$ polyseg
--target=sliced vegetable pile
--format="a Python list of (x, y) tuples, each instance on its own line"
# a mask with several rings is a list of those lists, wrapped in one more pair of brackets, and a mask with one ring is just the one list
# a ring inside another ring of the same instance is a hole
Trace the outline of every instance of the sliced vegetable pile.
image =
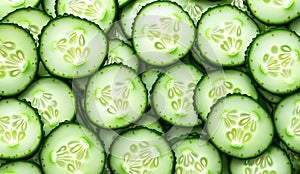
[(282, 174), (300, 174), (300, 12), (300, 0), (117, 0), (1, 0), (0, 8), (0, 174), (33, 174), (37, 173), (92, 174), (108, 173), (123, 174), (141, 174), (160, 173), (164, 174), (211, 173), (255, 174), (259, 173)]

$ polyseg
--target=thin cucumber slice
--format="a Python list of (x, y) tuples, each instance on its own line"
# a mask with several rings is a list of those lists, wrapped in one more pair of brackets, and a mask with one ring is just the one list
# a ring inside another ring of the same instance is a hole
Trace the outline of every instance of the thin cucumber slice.
[(236, 93), (245, 94), (251, 97), (256, 100), (258, 99), (258, 94), (255, 88), (251, 83), (252, 83), (251, 79), (244, 73), (240, 71), (236, 70), (221, 70), (217, 71), (214, 71), (204, 75), (197, 85), (195, 90), (194, 97), (195, 106), (202, 120), (206, 121), (212, 106), (221, 98), (228, 94), (232, 94)]
[(142, 60), (151, 65), (159, 66), (163, 66), (172, 64), (177, 62), (187, 54), (192, 46), (195, 38), (195, 28), (193, 22), (186, 12), (179, 6), (175, 3), (171, 2), (162, 2), (159, 1), (148, 4), (141, 9), (137, 16), (133, 25), (133, 29), (132, 38), (133, 47), (136, 51), (138, 55)]
[(56, 17), (56, 12), (55, 8), (56, 0), (42, 0), (41, 3), (42, 8), (44, 12), (48, 14), (50, 16), (54, 18)]
[(109, 30), (115, 19), (117, 10), (117, 2), (114, 0), (88, 0), (90, 1), (82, 0), (56, 0), (56, 13), (57, 15), (70, 14), (89, 20), (100, 26), (100, 28), (106, 32)]
[(40, 0), (1, 0), (0, 3), (1, 10), (0, 11), (0, 20), (9, 13), (21, 8), (32, 7), (38, 6), (38, 5), (40, 2)]
[(40, 154), (40, 158), (42, 169), (45, 174), (54, 174), (61, 173), (68, 174), (81, 173), (100, 174), (104, 170), (105, 158), (105, 153), (102, 145), (99, 139), (90, 131), (84, 127), (76, 124), (70, 123), (62, 124), (51, 132), (45, 141), (42, 147)]
[(295, 19), (288, 24), (288, 28), (293, 31), (297, 33), (298, 36), (300, 36), (300, 17), (299, 17)]
[(289, 159), (287, 155), (284, 151), (279, 148), (275, 146), (270, 146), (264, 153), (257, 157), (250, 159), (242, 159), (232, 158), (230, 162), (230, 168), (231, 174), (252, 173), (261, 173), (266, 174), (264, 173), (275, 174), (285, 174), (292, 173), (292, 167)]
[(57, 126), (62, 122), (66, 121), (70, 121), (74, 120), (76, 108), (75, 99), (74, 95), (70, 87), (66, 83), (56, 78), (50, 77), (48, 78), (43, 78), (39, 79), (30, 85), (19, 97), (19, 99), (27, 101), (31, 103), (31, 106), (37, 109), (43, 123), (43, 130), (46, 137), (49, 133), (49, 132)]
[(89, 118), (93, 123), (101, 127), (114, 129), (118, 128), (125, 127), (138, 120), (142, 115), (145, 111), (147, 106), (147, 92), (145, 87), (137, 73), (132, 69), (122, 65), (113, 64), (106, 66), (99, 70), (96, 74), (92, 76), (88, 84), (86, 95), (86, 111)]
[(117, 174), (126, 173), (155, 173), (172, 174), (175, 161), (174, 156), (170, 147), (163, 137), (155, 132), (146, 128), (138, 128), (136, 129), (128, 130), (120, 135), (113, 143), (111, 149), (111, 154), (109, 157), (109, 164), (113, 173)]
[(138, 58), (131, 47), (120, 40), (115, 39), (113, 40), (109, 40), (108, 45), (109, 43), (108, 53), (108, 57), (104, 64), (105, 65), (113, 64), (116, 63), (120, 63), (129, 67), (133, 69), (137, 72), (138, 70), (139, 61)]
[(14, 161), (16, 162), (11, 162), (4, 164), (0, 166), (0, 174), (42, 174), (42, 172), (39, 166), (33, 163), (25, 161)]
[(204, 58), (210, 62), (217, 65), (226, 66), (232, 67), (237, 66), (244, 64), (245, 60), (245, 52), (247, 47), (256, 36), (259, 32), (259, 28), (251, 18), (245, 13), (241, 10), (234, 6), (227, 5), (223, 5), (212, 8), (206, 11), (202, 16), (198, 24), (198, 37), (197, 41), (199, 49)]
[(208, 116), (206, 127), (211, 140), (219, 150), (228, 155), (239, 158), (249, 158), (254, 157), (264, 152), (269, 146), (272, 142), (274, 134), (274, 129), (272, 121), (270, 115), (254, 100), (248, 96), (242, 95), (234, 94), (221, 99), (214, 105), (211, 111)]
[(1, 139), (0, 144), (0, 158), (5, 159), (18, 159), (27, 157), (35, 153), (38, 149), (40, 145), (43, 136), (42, 133), (42, 127), (38, 115), (33, 108), (28, 105), (24, 102), (20, 101), (16, 99), (2, 99), (0, 102), (0, 135)]
[(175, 154), (176, 159), (175, 172), (176, 174), (199, 173), (206, 173), (221, 174), (222, 172), (222, 163), (220, 155), (217, 149), (211, 144), (206, 140), (204, 140), (197, 138), (187, 138), (187, 139), (176, 141), (172, 146), (172, 148)]
[(142, 7), (150, 3), (157, 1), (158, 0), (136, 0), (131, 3), (127, 5), (121, 10), (120, 15), (120, 24), (122, 27), (124, 31), (124, 33), (127, 37), (131, 37), (132, 33), (132, 28), (134, 21), (137, 16), (138, 13)]
[(38, 43), (39, 36), (43, 27), (50, 21), (51, 17), (41, 10), (37, 8), (28, 7), (28, 8), (17, 9), (3, 18), (1, 22), (4, 23), (13, 23), (18, 25), (24, 28), (29, 30), (29, 31), (33, 36), (34, 40), (35, 38), (36, 43)]
[[(151, 96), (152, 88), (156, 81), (159, 77), (163, 70), (161, 69), (153, 68), (149, 68), (151, 69), (148, 69), (142, 73), (140, 75), (141, 79), (145, 85), (148, 92), (148, 100), (151, 101)], [(148, 102), (148, 107), (152, 106), (151, 105), (151, 102)]]
[(290, 21), (299, 16), (300, 16), (300, 1), (296, 0), (259, 0), (261, 1), (255, 0), (246, 0), (247, 6), (248, 4), (249, 9), (253, 14), (254, 16), (263, 22), (267, 24), (273, 24), (277, 25), (280, 24), (284, 24)]
[(296, 90), (300, 87), (300, 67), (300, 38), (293, 32), (287, 29), (277, 28), (268, 31), (256, 37), (249, 47), (247, 55), (248, 58), (247, 63), (249, 69), (254, 79), (261, 87), (270, 92), (276, 94), (285, 94), (290, 93)]
[(300, 127), (300, 93), (296, 93), (294, 94), (289, 96), (280, 101), (280, 102), (277, 106), (274, 113), (274, 123), (277, 133), (279, 137), (289, 148), (298, 153), (300, 153), (300, 135), (299, 131)]
[(95, 24), (89, 21), (73, 16), (68, 15), (52, 19), (44, 28), (40, 37), (39, 48), (39, 53), (42, 61), (46, 68), (51, 74), (65, 78), (78, 78), (87, 76), (93, 74), (103, 63), (107, 53), (107, 49), (108, 45), (106, 37), (103, 31)]
[(201, 78), (203, 74), (195, 66), (187, 64), (179, 64), (171, 67), (162, 75), (158, 78), (153, 87), (151, 102), (151, 105), (157, 114), (164, 120), (171, 124), (183, 126), (195, 126), (201, 124), (202, 122), (198, 117), (193, 104), (194, 103), (193, 98), (194, 92), (196, 85)]
[(4, 85), (0, 85), (0, 96), (8, 96), (15, 95), (21, 92), (32, 82), (37, 70), (38, 64), (38, 59), (37, 55), (36, 46), (32, 37), (29, 33), (22, 28), (14, 24), (2, 24), (1, 22), (0, 27), (0, 84), (6, 84)]

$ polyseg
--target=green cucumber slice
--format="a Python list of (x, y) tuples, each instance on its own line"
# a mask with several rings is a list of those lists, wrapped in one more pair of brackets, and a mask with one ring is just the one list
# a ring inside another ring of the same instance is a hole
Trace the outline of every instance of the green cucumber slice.
[(176, 174), (199, 173), (206, 173), (221, 174), (222, 172), (222, 161), (219, 153), (217, 149), (210, 143), (206, 140), (205, 140), (198, 138), (187, 138), (187, 139), (176, 141), (172, 146), (172, 148), (175, 154), (176, 159), (175, 172)]
[(156, 113), (164, 120), (171, 124), (183, 126), (195, 126), (201, 124), (202, 122), (198, 117), (198, 115), (195, 110), (193, 98), (194, 92), (196, 85), (201, 78), (203, 74), (195, 66), (188, 64), (178, 64), (171, 67), (162, 75), (158, 78), (153, 87), (153, 90), (151, 96), (151, 105)]
[(256, 100), (258, 99), (258, 94), (255, 88), (252, 84), (252, 81), (248, 75), (240, 71), (236, 70), (219, 70), (217, 71), (209, 72), (208, 74), (204, 75), (197, 85), (195, 90), (194, 97), (195, 106), (202, 120), (205, 121), (207, 120), (207, 116), (210, 111), (212, 106), (221, 98), (228, 94), (232, 94), (236, 93), (245, 94), (251, 97)]
[(250, 159), (242, 159), (232, 158), (230, 162), (230, 168), (231, 174), (252, 173), (275, 174), (292, 173), (292, 167), (289, 159), (287, 155), (284, 151), (279, 148), (275, 146), (271, 146), (262, 154), (257, 157)]
[(31, 103), (31, 106), (37, 109), (41, 120), (43, 124), (43, 130), (46, 137), (52, 129), (59, 125), (59, 123), (66, 121), (72, 121), (75, 117), (76, 106), (75, 102), (75, 98), (73, 93), (71, 89), (67, 84), (60, 80), (52, 77), (42, 78), (37, 80), (28, 87), (19, 97), (19, 99), (27, 101)]
[(115, 19), (117, 10), (117, 2), (114, 0), (88, 0), (90, 1), (84, 0), (56, 0), (56, 13), (57, 15), (70, 14), (86, 19), (100, 26), (100, 28), (106, 32), (109, 30)]
[(111, 148), (111, 152), (109, 158), (109, 164), (113, 173), (119, 174), (120, 173), (155, 173), (172, 174), (175, 161), (174, 156), (170, 147), (163, 137), (155, 132), (146, 128), (135, 128), (127, 131), (121, 134), (113, 143)]
[(265, 151), (269, 146), (272, 142), (274, 135), (274, 130), (273, 123), (269, 114), (254, 100), (248, 96), (233, 94), (219, 100), (213, 107), (207, 118), (206, 127), (211, 140), (219, 150), (228, 155), (239, 158), (250, 158), (259, 155)]
[(277, 106), (274, 112), (274, 123), (276, 130), (277, 133), (279, 137), (289, 148), (298, 153), (300, 153), (300, 135), (299, 131), (300, 127), (300, 93), (295, 93), (282, 99)]
[(0, 85), (0, 96), (10, 96), (15, 95), (23, 91), (33, 80), (37, 70), (38, 64), (38, 60), (35, 42), (31, 35), (27, 31), (20, 27), (14, 24), (5, 24), (1, 23), (0, 26), (0, 84), (6, 84), (4, 85)]
[(194, 41), (195, 37), (195, 28), (192, 20), (184, 10), (179, 6), (175, 3), (171, 2), (164, 2), (156, 1), (145, 6), (139, 11), (138, 15), (135, 19), (133, 26), (132, 40), (133, 46), (138, 55), (142, 60), (151, 65), (159, 66), (163, 66), (172, 64), (178, 61), (186, 55), (189, 51)]
[(103, 31), (95, 24), (91, 22), (74, 16), (67, 15), (65, 16), (59, 17), (52, 20), (47, 24), (42, 31), (39, 42), (39, 53), (42, 61), (46, 68), (51, 74), (65, 78), (78, 78), (90, 75), (97, 71), (104, 61), (107, 53), (107, 49), (108, 45), (106, 37)]
[(38, 6), (41, 0), (1, 0), (0, 3), (1, 10), (0, 11), (0, 20), (9, 13), (21, 8), (32, 7)]
[(1, 165), (0, 168), (0, 174), (42, 174), (42, 172), (39, 166), (34, 163), (25, 161), (13, 161), (15, 162), (11, 162)]
[(241, 10), (234, 6), (226, 5), (216, 6), (215, 8), (211, 8), (204, 13), (199, 21), (198, 26), (198, 38), (197, 40), (199, 49), (204, 58), (210, 62), (216, 65), (227, 66), (231, 67), (238, 66), (244, 64), (245, 60), (245, 52), (247, 47), (256, 36), (259, 32), (259, 28), (251, 18), (245, 13)]
[(88, 84), (86, 95), (86, 99), (85, 103), (86, 107), (86, 111), (89, 118), (93, 123), (101, 127), (114, 129), (118, 128), (125, 127), (138, 120), (142, 115), (145, 111), (147, 106), (147, 91), (145, 86), (136, 72), (130, 68), (126, 66), (113, 64), (114, 65), (109, 65), (102, 68), (94, 75), (91, 78)]
[(40, 145), (43, 136), (42, 133), (42, 127), (38, 115), (33, 108), (26, 103), (12, 98), (10, 99), (4, 99), (0, 100), (0, 139), (1, 137), (0, 146), (0, 158), (5, 159), (14, 159), (14, 160), (23, 158), (28, 157), (33, 154), (37, 151)]
[(105, 153), (102, 145), (99, 139), (90, 131), (84, 127), (80, 125), (71, 123), (62, 124), (51, 132), (45, 141), (42, 147), (40, 154), (40, 159), (42, 168), (45, 174), (52, 174), (59, 173), (70, 174), (81, 173), (100, 174), (104, 170), (105, 158)]
[(270, 92), (276, 94), (285, 94), (290, 93), (296, 90), (300, 87), (300, 67), (300, 40), (298, 36), (293, 32), (287, 29), (279, 28), (275, 29), (269, 30), (267, 32), (263, 33), (254, 39), (248, 49), (247, 57), (248, 57), (247, 63), (249, 70), (252, 75), (254, 79), (261, 87)]

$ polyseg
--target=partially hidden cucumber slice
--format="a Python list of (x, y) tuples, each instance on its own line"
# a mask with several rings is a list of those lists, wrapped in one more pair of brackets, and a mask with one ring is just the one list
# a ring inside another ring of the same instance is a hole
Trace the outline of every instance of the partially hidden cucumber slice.
[(89, 21), (71, 15), (67, 15), (51, 20), (43, 29), (39, 41), (39, 53), (42, 61), (46, 68), (51, 74), (65, 78), (77, 78), (87, 76), (93, 74), (103, 63), (107, 53), (108, 44), (104, 32), (95, 24)]
[(206, 173), (221, 174), (222, 172), (222, 162), (221, 157), (218, 151), (209, 141), (198, 138), (187, 138), (187, 139), (176, 141), (172, 146), (172, 148), (175, 154), (176, 158), (175, 172), (176, 174), (199, 173)]
[(147, 106), (147, 91), (145, 86), (136, 72), (130, 68), (126, 67), (127, 66), (113, 64), (106, 66), (99, 70), (96, 74), (92, 76), (88, 84), (86, 95), (86, 111), (89, 118), (93, 123), (101, 127), (114, 129), (119, 128), (125, 127), (138, 120), (142, 115), (145, 111)]
[(80, 125), (72, 123), (66, 123), (61, 125), (52, 131), (47, 138), (42, 146), (40, 154), (40, 159), (42, 168), (45, 174), (50, 174), (61, 173), (68, 174), (81, 173), (100, 174), (104, 170), (105, 158), (105, 153), (102, 145), (99, 139), (94, 134), (84, 127)]
[(138, 55), (142, 60), (151, 65), (159, 66), (163, 66), (172, 64), (178, 61), (186, 55), (189, 51), (194, 41), (195, 37), (195, 28), (192, 20), (184, 10), (179, 6), (175, 3), (169, 2), (163, 2), (157, 1), (152, 3), (148, 4), (142, 8), (135, 19), (133, 26), (133, 30), (132, 37), (133, 47), (136, 51)]
[(0, 102), (0, 135), (1, 139), (0, 144), (0, 158), (5, 159), (19, 159), (23, 158), (28, 157), (33, 154), (37, 151), (40, 145), (43, 136), (42, 133), (42, 127), (40, 122), (39, 117), (35, 110), (26, 103), (15, 99), (2, 99)]
[(73, 93), (71, 89), (67, 84), (60, 80), (52, 77), (44, 78), (39, 79), (30, 85), (19, 97), (19, 99), (25, 100), (31, 103), (31, 106), (37, 109), (41, 119), (43, 123), (43, 130), (47, 136), (52, 129), (59, 125), (59, 123), (66, 121), (72, 121), (75, 117), (76, 106), (75, 105), (75, 98)]
[(251, 96), (253, 99), (258, 100), (258, 94), (250, 78), (247, 74), (237, 70), (219, 70), (217, 71), (209, 72), (208, 74), (204, 75), (197, 85), (195, 90), (194, 97), (195, 106), (202, 120), (206, 121), (212, 106), (221, 98), (229, 94), (237, 93), (244, 94)]
[(37, 6), (40, 2), (42, 0), (1, 0), (0, 3), (1, 10), (0, 11), (0, 20), (9, 13), (21, 8), (32, 7), (33, 7)]
[(199, 21), (198, 26), (198, 37), (197, 41), (199, 49), (204, 58), (210, 62), (217, 65), (232, 67), (241, 65), (245, 63), (245, 52), (247, 49), (247, 47), (256, 36), (259, 32), (259, 28), (251, 18), (245, 13), (241, 10), (234, 6), (226, 5), (217, 6), (208, 10), (204, 13)]
[(276, 24), (276, 25), (280, 24), (284, 24), (290, 21), (299, 16), (300, 16), (300, 1), (296, 0), (248, 0), (246, 1), (250, 10), (256, 18), (267, 24)]
[(117, 2), (114, 0), (88, 0), (90, 1), (84, 0), (56, 0), (56, 13), (57, 15), (70, 14), (86, 19), (95, 23), (100, 26), (100, 28), (106, 32), (107, 32), (113, 23), (115, 19), (117, 10)]
[(151, 96), (151, 105), (157, 114), (164, 120), (171, 124), (183, 126), (195, 126), (201, 124), (202, 122), (198, 117), (193, 104), (194, 103), (193, 98), (194, 92), (196, 85), (201, 78), (203, 74), (195, 66), (188, 64), (179, 64), (171, 67), (162, 75), (158, 78), (153, 87), (153, 90)]
[(252, 75), (254, 79), (261, 87), (270, 92), (276, 94), (285, 94), (290, 93), (296, 90), (300, 87), (300, 67), (300, 40), (298, 36), (293, 32), (287, 29), (279, 28), (275, 29), (271, 29), (255, 38), (251, 44), (248, 49), (247, 57), (247, 63), (249, 70)]
[(14, 23), (18, 25), (24, 27), (22, 28), (28, 29), (33, 36), (37, 44), (38, 42), (39, 36), (43, 27), (50, 21), (51, 17), (49, 16), (43, 11), (37, 8), (28, 7), (28, 8), (17, 9), (3, 18), (1, 22), (6, 23)]
[(109, 158), (109, 164), (113, 173), (119, 174), (124, 173), (155, 173), (172, 174), (175, 161), (173, 153), (170, 147), (163, 137), (154, 131), (144, 128), (137, 128), (135, 129), (129, 130), (121, 134), (113, 143), (111, 148), (111, 152)]
[(270, 146), (264, 153), (257, 157), (249, 159), (242, 159), (232, 158), (230, 162), (230, 168), (231, 174), (252, 173), (264, 173), (275, 174), (292, 173), (292, 167), (289, 159), (287, 155), (284, 151), (279, 148), (275, 146)]
[(15, 162), (11, 162), (1, 165), (0, 168), (0, 174), (42, 174), (42, 172), (39, 166), (34, 163), (25, 161), (13, 161)]
[(27, 31), (20, 27), (14, 24), (5, 24), (1, 23), (0, 26), (0, 85), (0, 96), (8, 96), (15, 95), (23, 91), (33, 80), (37, 70), (38, 64), (38, 59), (35, 42), (33, 38)]
[(213, 107), (211, 111), (208, 116), (206, 127), (207, 127), (207, 131), (211, 140), (219, 150), (228, 155), (239, 158), (249, 158), (254, 157), (261, 154), (269, 147), (272, 142), (274, 135), (274, 127), (270, 115), (254, 100), (250, 97), (236, 94), (233, 94), (219, 100)]
[(299, 133), (300, 125), (300, 93), (296, 93), (294, 94), (289, 96), (280, 101), (280, 102), (277, 106), (274, 113), (274, 121), (275, 127), (279, 137), (289, 148), (298, 153), (300, 153), (300, 131)]

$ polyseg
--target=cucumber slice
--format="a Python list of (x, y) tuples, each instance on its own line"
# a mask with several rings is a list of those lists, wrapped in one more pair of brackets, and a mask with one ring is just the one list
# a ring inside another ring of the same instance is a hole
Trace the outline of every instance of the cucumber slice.
[(203, 77), (199, 82), (196, 87), (194, 96), (195, 106), (202, 120), (206, 121), (212, 106), (221, 98), (228, 94), (232, 94), (236, 93), (245, 94), (251, 97), (256, 100), (258, 99), (258, 94), (255, 88), (252, 84), (251, 79), (244, 73), (240, 71), (236, 70), (221, 70), (217, 71), (211, 72), (203, 76)]
[(250, 11), (252, 12), (254, 16), (263, 22), (267, 24), (276, 24), (274, 25), (284, 24), (290, 21), (299, 16), (300, 16), (300, 1), (296, 0), (259, 0), (261, 1), (255, 0), (246, 0), (247, 3)]
[(16, 99), (2, 99), (0, 102), (0, 135), (1, 139), (0, 144), (0, 158), (5, 159), (14, 159), (14, 160), (23, 158), (28, 157), (33, 154), (37, 151), (40, 145), (42, 138), (42, 127), (38, 116), (34, 109), (25, 103)]
[(300, 17), (299, 17), (295, 19), (288, 24), (288, 28), (293, 31), (297, 33), (298, 36), (300, 36)]
[(264, 173), (277, 174), (275, 173), (282, 174), (280, 173), (285, 174), (292, 173), (292, 167), (289, 159), (287, 155), (284, 151), (279, 148), (275, 146), (270, 146), (264, 153), (257, 157), (250, 159), (240, 159), (232, 158), (230, 162), (230, 168), (231, 174), (252, 173), (261, 173), (266, 174)]
[(111, 154), (109, 157), (109, 164), (113, 173), (119, 174), (124, 173), (155, 173), (172, 174), (175, 161), (174, 156), (170, 147), (166, 141), (158, 134), (154, 131), (150, 130), (146, 128), (138, 128), (136, 129), (128, 130), (120, 135), (113, 143), (111, 149)]
[(51, 17), (41, 10), (37, 8), (27, 7), (29, 8), (24, 8), (16, 10), (4, 17), (1, 22), (4, 23), (13, 23), (18, 25), (24, 28), (29, 30), (29, 31), (33, 36), (34, 40), (35, 38), (36, 43), (38, 43), (39, 36), (43, 27), (50, 21)]
[(251, 42), (254, 37), (259, 33), (259, 28), (251, 18), (241, 10), (234, 6), (226, 5), (222, 5), (208, 10), (203, 14), (198, 24), (198, 46), (201, 53), (205, 59), (214, 64), (219, 65), (231, 67), (238, 66), (244, 64), (245, 60), (245, 52), (248, 46)]
[(211, 144), (206, 140), (201, 139), (197, 138), (187, 138), (187, 139), (176, 141), (172, 146), (172, 148), (175, 154), (176, 159), (175, 172), (176, 174), (199, 173), (206, 173), (221, 174), (222, 172), (222, 163), (220, 155), (217, 149)]
[(272, 121), (270, 116), (256, 101), (249, 97), (236, 94), (234, 94), (221, 99), (214, 105), (211, 111), (208, 116), (206, 127), (211, 140), (219, 150), (228, 155), (239, 158), (250, 158), (259, 155), (268, 148), (271, 143), (273, 139), (274, 133), (274, 129)]
[(57, 15), (70, 14), (86, 19), (100, 26), (100, 28), (106, 32), (109, 30), (115, 19), (117, 10), (117, 2), (114, 0), (88, 0), (90, 1), (84, 0), (56, 0), (56, 13)]
[(0, 20), (9, 13), (21, 8), (32, 7), (38, 6), (41, 0), (1, 0), (0, 3), (1, 10), (0, 11)]
[(86, 111), (89, 118), (93, 123), (101, 127), (114, 129), (118, 128), (125, 127), (138, 120), (142, 115), (145, 111), (147, 106), (147, 92), (145, 87), (137, 73), (132, 69), (122, 65), (116, 65), (114, 64), (106, 66), (99, 70), (96, 74), (92, 76), (88, 84), (86, 95)]
[(193, 98), (194, 92), (196, 85), (201, 78), (203, 74), (196, 67), (192, 65), (179, 64), (171, 67), (162, 75), (158, 78), (153, 87), (151, 102), (151, 105), (156, 113), (164, 120), (171, 124), (183, 126), (195, 126), (201, 124), (202, 122), (198, 117), (193, 104), (194, 103)]
[(41, 3), (42, 8), (44, 12), (48, 14), (50, 16), (54, 18), (56, 17), (56, 9), (55, 11), (56, 0), (42, 0)]
[(298, 153), (300, 153), (300, 131), (299, 133), (300, 125), (300, 93), (296, 93), (294, 94), (289, 96), (280, 101), (280, 102), (277, 106), (274, 113), (274, 123), (277, 133), (279, 137), (289, 148)]
[(108, 53), (108, 57), (104, 64), (105, 65), (113, 64), (116, 63), (120, 63), (129, 67), (133, 69), (137, 72), (138, 72), (138, 68), (139, 62), (138, 58), (131, 47), (125, 43), (120, 40), (116, 39), (112, 40), (111, 39), (108, 43), (109, 47)]
[(285, 94), (290, 93), (296, 90), (300, 87), (300, 67), (300, 40), (298, 36), (293, 32), (287, 29), (277, 28), (268, 31), (256, 37), (249, 47), (248, 52), (248, 57), (247, 64), (250, 71), (254, 79), (261, 87), (270, 92), (276, 94)]
[(132, 38), (133, 47), (136, 51), (138, 55), (142, 60), (151, 65), (159, 66), (163, 66), (172, 64), (178, 61), (186, 55), (189, 51), (194, 41), (195, 37), (195, 28), (192, 20), (184, 10), (179, 6), (175, 3), (171, 2), (163, 2), (157, 1), (152, 3), (148, 4), (141, 9), (137, 16), (133, 25), (133, 29)]
[(158, 0), (136, 0), (131, 3), (127, 5), (123, 8), (122, 9), (120, 13), (120, 24), (124, 31), (124, 33), (127, 37), (131, 37), (132, 33), (132, 28), (134, 21), (137, 16), (138, 12), (140, 11), (142, 7), (150, 3), (157, 1)]
[(31, 103), (31, 106), (37, 109), (42, 121), (43, 125), (43, 130), (46, 137), (50, 131), (56, 127), (60, 123), (66, 121), (72, 121), (75, 117), (76, 106), (74, 94), (69, 86), (57, 78), (50, 77), (46, 78), (39, 79), (30, 85), (19, 97), (19, 99), (23, 99)]
[(45, 174), (50, 174), (61, 173), (68, 174), (81, 173), (100, 174), (104, 170), (105, 158), (105, 153), (102, 145), (99, 139), (91, 132), (87, 129), (79, 125), (71, 123), (63, 124), (58, 127), (51, 132), (45, 141), (42, 147), (40, 154), (40, 159), (42, 168)]
[(39, 48), (40, 57), (45, 67), (51, 74), (65, 78), (77, 78), (87, 76), (93, 74), (103, 63), (107, 53), (107, 49), (108, 45), (106, 37), (103, 31), (95, 24), (89, 21), (68, 15), (52, 19), (44, 28), (40, 37)]
[(30, 162), (24, 161), (14, 161), (16, 162), (11, 162), (4, 164), (0, 166), (0, 173), (3, 174), (42, 174), (42, 172), (38, 165), (35, 164)]
[(38, 60), (35, 42), (31, 35), (22, 28), (14, 24), (5, 24), (1, 23), (0, 26), (0, 84), (6, 84), (4, 85), (0, 85), (0, 96), (8, 96), (15, 95), (23, 91), (33, 80), (37, 70), (38, 64)]

